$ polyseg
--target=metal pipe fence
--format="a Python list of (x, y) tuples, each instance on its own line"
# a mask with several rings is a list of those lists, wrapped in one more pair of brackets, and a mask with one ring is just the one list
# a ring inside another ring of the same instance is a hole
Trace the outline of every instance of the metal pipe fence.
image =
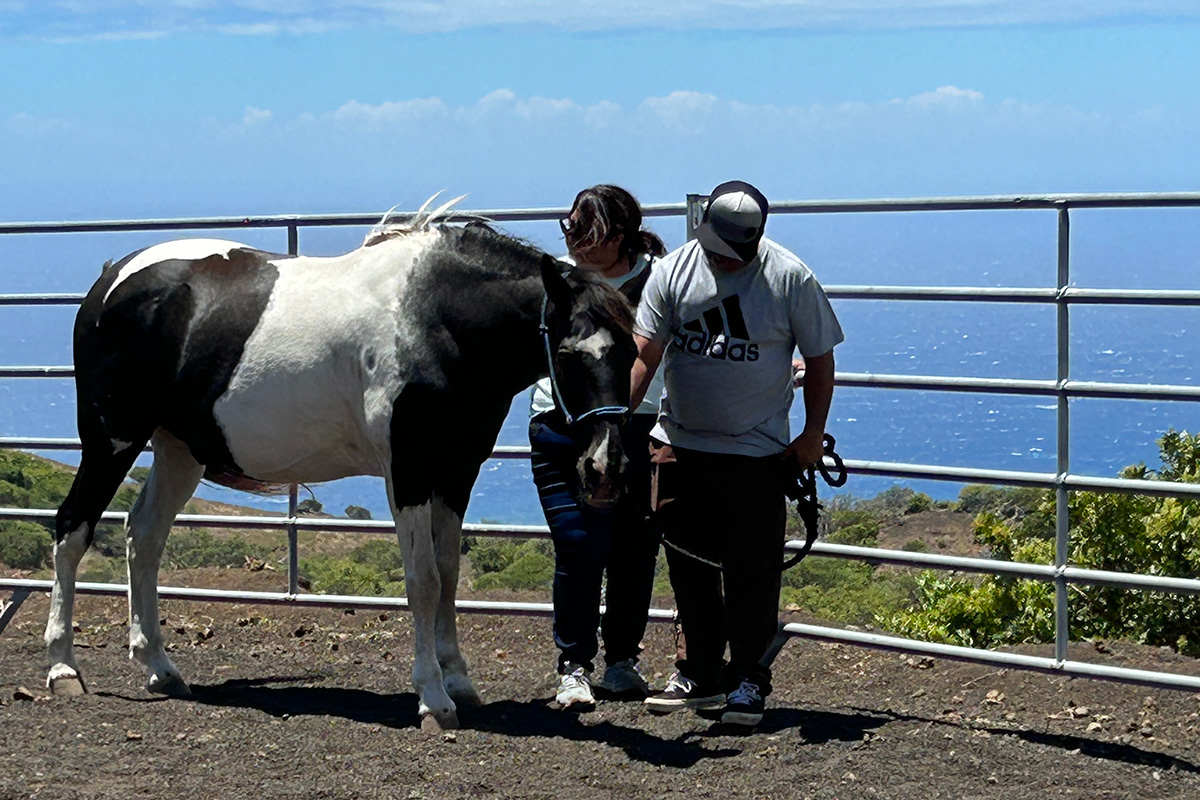
[[(994, 379), (940, 376), (837, 373), (837, 386), (1055, 397), (1057, 457), (1055, 473), (949, 467), (928, 464), (846, 460), (847, 471), (853, 474), (1054, 489), (1056, 501), (1055, 561), (1048, 565), (872, 548), (817, 542), (812, 555), (910, 567), (996, 575), (1050, 582), (1055, 586), (1055, 656), (1047, 659), (822, 626), (790, 624), (783, 628), (786, 635), (1023, 669), (1194, 691), (1200, 689), (1200, 677), (1103, 666), (1068, 659), (1070, 584), (1083, 584), (1200, 595), (1200, 579), (1090, 570), (1070, 566), (1067, 503), (1070, 491), (1113, 492), (1185, 498), (1200, 498), (1200, 484), (1076, 475), (1070, 472), (1070, 399), (1077, 398), (1200, 401), (1200, 386), (1107, 383), (1071, 380), (1069, 358), (1071, 305), (1200, 306), (1200, 291), (1085, 289), (1071, 286), (1070, 217), (1071, 209), (1200, 207), (1200, 193), (1160, 193), (1156, 194), (1076, 194), (883, 199), (852, 201), (797, 201), (772, 204), (772, 214), (820, 214), (1039, 209), (1055, 211), (1058, 219), (1056, 277), (1054, 287), (826, 286), (829, 297), (852, 300), (1052, 304), (1056, 310), (1057, 359), (1055, 380)], [(286, 516), (178, 515), (176, 526), (285, 531), (290, 545), (287, 593), (241, 592), (160, 587), (163, 598), (367, 608), (407, 606), (406, 599), (302, 594), (298, 586), (298, 531), (388, 533), (393, 527), (386, 521), (316, 518), (299, 515), (293, 487)], [(0, 235), (12, 234), (274, 228), (287, 230), (287, 253), (299, 254), (299, 228), (374, 225), (378, 214), (329, 214), (173, 219), (0, 223)], [(569, 210), (561, 208), (475, 210), (468, 215), (505, 223), (555, 220)], [(688, 195), (686, 203), (645, 206), (646, 217), (684, 217), (688, 238), (700, 220), (703, 195)], [(550, 615), (549, 604), (459, 601), (463, 612)], [(79, 449), (78, 439), (0, 436), (0, 448), (59, 451)], [(26, 294), (0, 295), (0, 306), (79, 305), (83, 294)], [(466, 524), (467, 535), (514, 537), (548, 537), (546, 526)], [(29, 592), (50, 590), (50, 581), (0, 579), (0, 588), (13, 591), (13, 600), (0, 615), (0, 631)], [(0, 379), (72, 378), (71, 366), (0, 366)], [(0, 508), (0, 519), (53, 520), (54, 511)], [(77, 590), (85, 594), (125, 594), (124, 585), (80, 583)], [(528, 447), (496, 447), (493, 458), (528, 458)], [(673, 619), (672, 611), (654, 608), (649, 617), (657, 622)], [(124, 523), (124, 513), (105, 513), (102, 522)], [(786, 546), (793, 551), (803, 544), (795, 540)]]

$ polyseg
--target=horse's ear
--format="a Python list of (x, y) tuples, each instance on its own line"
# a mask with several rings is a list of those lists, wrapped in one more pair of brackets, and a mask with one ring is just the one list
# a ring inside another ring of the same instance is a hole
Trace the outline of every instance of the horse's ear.
[(547, 294), (552, 304), (569, 310), (571, 306), (571, 289), (562, 271), (565, 265), (547, 254), (543, 254), (541, 265), (542, 280)]

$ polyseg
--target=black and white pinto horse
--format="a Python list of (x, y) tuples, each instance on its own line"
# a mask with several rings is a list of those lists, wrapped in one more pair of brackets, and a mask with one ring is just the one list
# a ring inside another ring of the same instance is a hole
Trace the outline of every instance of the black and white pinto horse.
[(460, 227), (431, 223), (444, 207), (404, 225), (379, 225), (357, 251), (331, 258), (275, 255), (224, 240), (190, 239), (154, 245), (108, 266), (81, 304), (73, 337), (82, 463), (56, 519), (55, 578), (46, 635), (50, 659), (48, 685), (59, 695), (87, 691), (72, 650), (75, 573), (99, 519), (147, 441), (153, 446), (153, 468), (129, 515), (127, 531), (131, 656), (146, 666), (150, 691), (186, 695), (188, 687), (163, 649), (156, 586), (161, 557), (171, 524), (202, 478), (244, 490), (370, 474), (384, 477), (401, 547), (415, 634), (413, 677), (424, 727), (457, 727), (457, 705), (479, 703), (458, 645), (455, 615), (462, 519), (480, 466), (490, 454), (514, 394), (549, 373), (586, 446), (578, 466), (586, 500), (598, 505), (616, 499), (623, 460), (617, 426), (628, 402), (629, 372), (634, 356), (630, 307), (621, 295), (529, 246), (477, 222)]

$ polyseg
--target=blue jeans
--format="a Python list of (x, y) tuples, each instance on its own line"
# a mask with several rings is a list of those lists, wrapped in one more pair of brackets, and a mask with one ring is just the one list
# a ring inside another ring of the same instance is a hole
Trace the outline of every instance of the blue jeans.
[[(555, 569), (553, 585), (554, 637), (559, 650), (559, 672), (569, 663), (591, 669), (598, 650), (597, 627), (601, 630), (607, 664), (637, 658), (647, 623), (659, 538), (650, 522), (649, 432), (654, 423), (653, 415), (633, 415), (621, 433), (628, 463), (624, 491), (614, 508), (596, 509), (580, 501), (576, 464), (585, 443), (574, 438), (558, 413), (549, 412), (532, 418), (529, 431), (533, 475), (555, 549)], [(600, 608), (603, 578), (607, 571), (606, 612), (601, 620)]]

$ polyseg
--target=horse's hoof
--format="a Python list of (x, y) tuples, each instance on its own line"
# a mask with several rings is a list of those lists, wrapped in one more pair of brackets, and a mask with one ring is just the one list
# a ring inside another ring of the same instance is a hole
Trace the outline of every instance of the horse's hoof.
[(421, 723), (421, 730), (425, 733), (439, 733), (444, 731), (455, 730), (459, 728), (458, 718), (456, 712), (452, 711), (447, 711), (440, 715), (430, 712), (422, 716)]
[(470, 680), (466, 678), (447, 679), (445, 683), (445, 690), (457, 707), (477, 707), (482, 705), (482, 701), (476, 689)]
[(478, 693), (473, 689), (466, 692), (452, 693), (451, 696), (458, 708), (479, 708), (482, 704), (482, 700)]
[(178, 674), (169, 674), (163, 677), (151, 676), (146, 686), (147, 690), (153, 693), (174, 697), (185, 697), (191, 695), (190, 688)]
[(53, 678), (48, 681), (48, 686), (54, 696), (65, 697), (78, 697), (87, 694), (87, 689), (81, 677), (77, 675), (65, 675), (59, 677)]

